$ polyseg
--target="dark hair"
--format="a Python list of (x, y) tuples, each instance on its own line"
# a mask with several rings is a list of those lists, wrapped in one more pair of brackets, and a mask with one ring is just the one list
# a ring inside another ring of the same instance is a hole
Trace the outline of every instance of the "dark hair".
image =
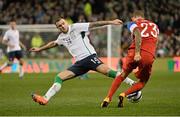
[(8, 22), (16, 22), (16, 20), (14, 19), (12, 19)]
[(144, 18), (144, 11), (140, 10), (135, 10), (132, 15), (132, 17), (136, 17), (139, 16)]
[(56, 24), (59, 20), (64, 19), (64, 17), (59, 17), (55, 22), (55, 26)]

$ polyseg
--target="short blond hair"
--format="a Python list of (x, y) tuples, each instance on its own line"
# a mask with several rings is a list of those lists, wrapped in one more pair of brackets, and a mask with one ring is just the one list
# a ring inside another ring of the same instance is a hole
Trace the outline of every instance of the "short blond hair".
[(144, 12), (141, 10), (135, 10), (132, 15), (132, 17), (143, 17), (144, 19)]

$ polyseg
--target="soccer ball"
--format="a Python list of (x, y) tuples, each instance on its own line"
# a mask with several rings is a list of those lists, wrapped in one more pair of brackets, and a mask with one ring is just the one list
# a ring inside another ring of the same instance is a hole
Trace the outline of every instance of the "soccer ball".
[(127, 96), (127, 100), (132, 103), (138, 103), (142, 98), (142, 92), (141, 91), (137, 91), (137, 92), (132, 93), (128, 95)]

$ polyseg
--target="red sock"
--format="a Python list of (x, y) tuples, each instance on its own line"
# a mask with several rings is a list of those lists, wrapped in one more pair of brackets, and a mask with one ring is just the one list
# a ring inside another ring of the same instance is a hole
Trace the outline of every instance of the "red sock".
[(106, 96), (110, 98), (111, 101), (113, 95), (116, 91), (120, 85), (121, 83), (124, 79), (125, 78), (121, 77), (121, 75), (120, 75), (116, 77), (112, 83), (111, 87), (108, 93), (108, 96)]
[(145, 83), (143, 82), (140, 82), (136, 83), (130, 87), (127, 91), (123, 92), (125, 93), (125, 97), (126, 96), (136, 91), (138, 91), (142, 89), (144, 87)]

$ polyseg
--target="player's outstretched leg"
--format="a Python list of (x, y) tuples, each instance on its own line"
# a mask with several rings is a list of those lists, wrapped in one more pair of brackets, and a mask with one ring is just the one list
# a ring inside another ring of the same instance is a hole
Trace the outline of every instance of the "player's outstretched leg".
[(41, 105), (46, 105), (48, 102), (56, 93), (60, 91), (63, 81), (69, 79), (73, 78), (75, 75), (72, 71), (66, 70), (58, 74), (55, 78), (54, 84), (51, 86), (44, 96), (41, 96), (37, 94), (33, 94), (32, 97), (33, 100)]
[[(120, 76), (120, 72), (114, 71), (115, 70), (110, 70), (107, 72), (107, 76), (112, 78), (116, 78), (119, 74)], [(136, 82), (131, 79), (132, 78), (126, 77), (126, 80), (125, 78), (123, 82), (131, 86)]]
[[(111, 69), (105, 64), (103, 64), (99, 65), (96, 69), (97, 72), (98, 70), (98, 72), (103, 74), (107, 76), (112, 78), (116, 78), (120, 73), (120, 72), (115, 71)], [(129, 85), (131, 86), (136, 82), (134, 81), (128, 77), (126, 77), (126, 79), (122, 82), (124, 82)]]
[(55, 77), (54, 85), (53, 83), (52, 87), (50, 87), (50, 88), (45, 95), (46, 96), (41, 96), (37, 94), (33, 93), (35, 94), (32, 94), (32, 98), (33, 100), (41, 105), (46, 105), (51, 97), (55, 95), (61, 88), (61, 85), (63, 81), (58, 75)]
[(6, 62), (1, 66), (0, 67), (0, 72), (1, 74), (2, 70), (8, 66), (8, 63)]
[(22, 79), (24, 75), (24, 72), (23, 65), (20, 65), (19, 68), (19, 78)]
[(33, 100), (41, 105), (46, 105), (48, 103), (48, 99), (47, 101), (44, 97), (34, 93), (33, 92), (32, 97)]
[(23, 63), (24, 63), (23, 59), (19, 59), (20, 64), (19, 65), (19, 78), (22, 79), (24, 75)]

